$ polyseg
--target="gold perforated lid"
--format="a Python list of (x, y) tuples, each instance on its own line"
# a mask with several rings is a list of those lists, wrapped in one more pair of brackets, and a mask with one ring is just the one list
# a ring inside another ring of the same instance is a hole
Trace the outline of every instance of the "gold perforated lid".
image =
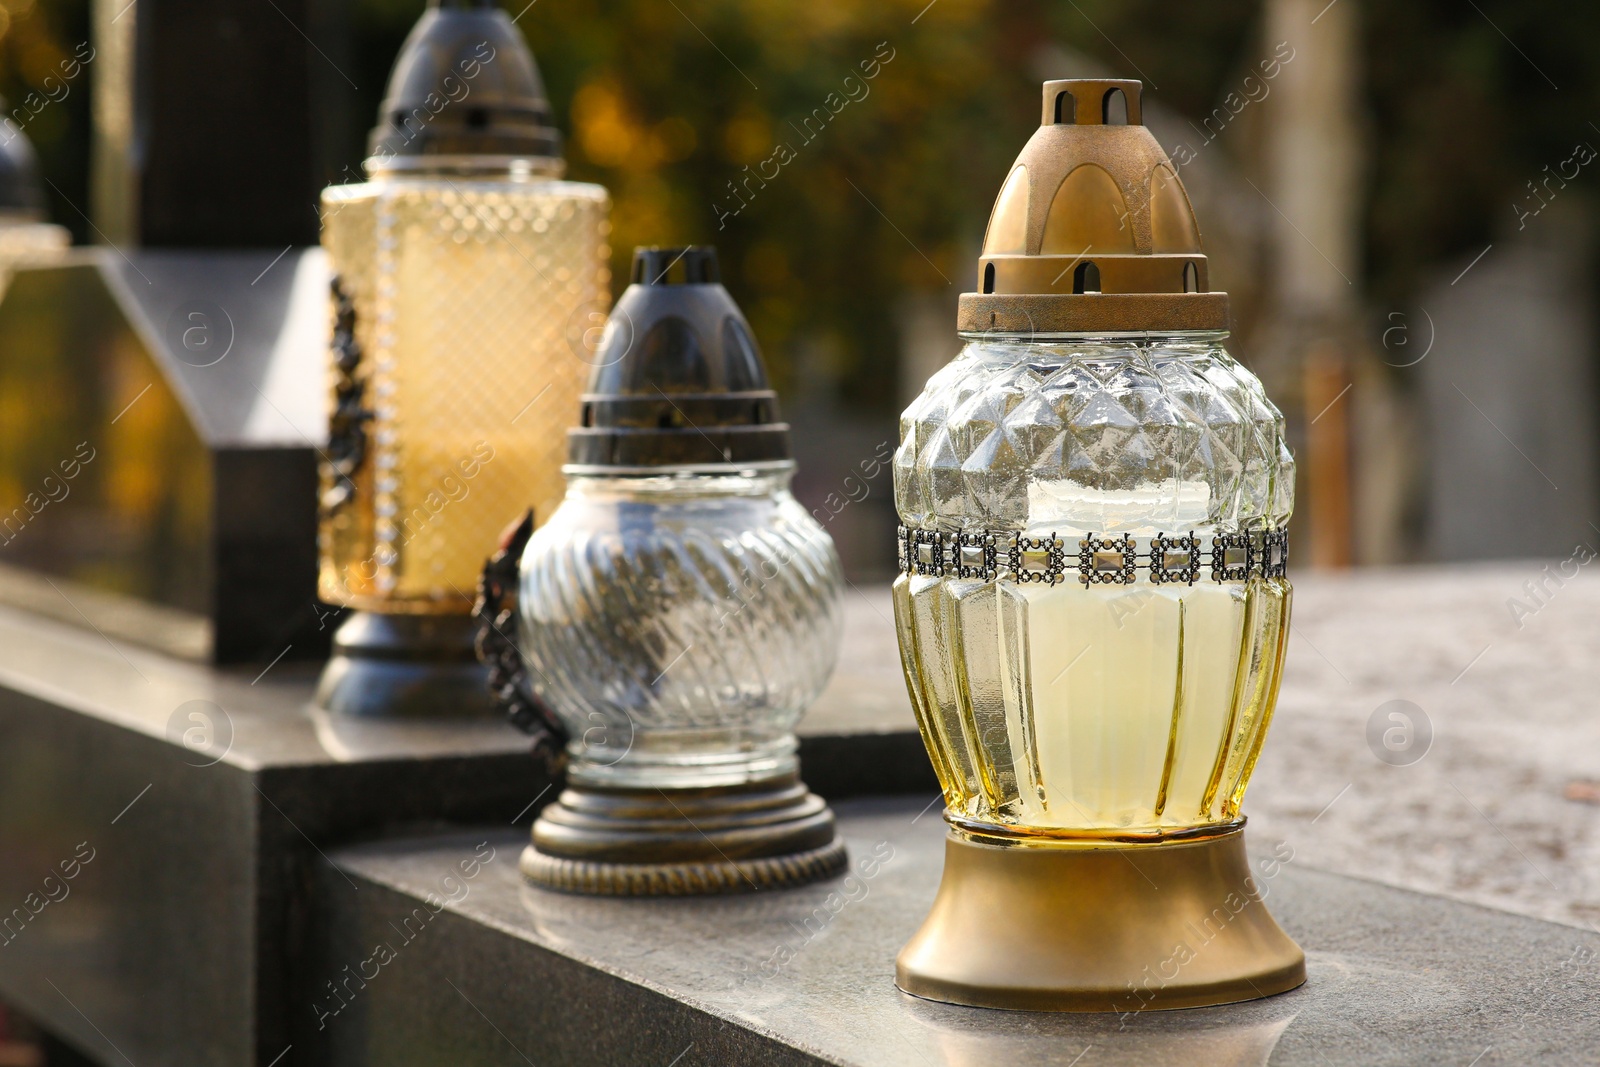
[(1189, 198), (1170, 159), (1142, 122), (1139, 80), (1070, 79), (1044, 82), (1042, 123), (1017, 159), (996, 200), (979, 262), (979, 292), (961, 295), (957, 325), (962, 333), (1150, 332), (1227, 329), (1228, 295), (1209, 291), (1207, 262)]

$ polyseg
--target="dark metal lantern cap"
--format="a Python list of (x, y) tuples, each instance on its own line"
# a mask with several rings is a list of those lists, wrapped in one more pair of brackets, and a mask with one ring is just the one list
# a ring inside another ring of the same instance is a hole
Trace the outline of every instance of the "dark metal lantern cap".
[(561, 160), (561, 136), (551, 123), (549, 103), (537, 65), (516, 25), (492, 0), (429, 0), (428, 7), (410, 32), (395, 63), (370, 141), (369, 169), (424, 165), (430, 157), (490, 156), (507, 158)]
[(978, 267), (980, 292), (961, 295), (957, 324), (962, 333), (1113, 332), (1227, 329), (1227, 294), (1209, 291), (1208, 269), (1191, 203), (1170, 159), (1142, 122), (1141, 83), (1135, 80), (1071, 79), (1044, 82), (1042, 124), (1020, 153), (995, 202)]
[(0, 117), (0, 218), (43, 220), (45, 205), (35, 151), (23, 132), (8, 118)]
[(581, 409), (581, 424), (569, 430), (569, 463), (575, 466), (621, 469), (748, 464), (792, 459), (788, 425), (780, 420), (776, 393), (771, 389), (759, 349), (738, 306), (721, 283), (714, 247), (636, 248), (631, 282), (611, 312)]

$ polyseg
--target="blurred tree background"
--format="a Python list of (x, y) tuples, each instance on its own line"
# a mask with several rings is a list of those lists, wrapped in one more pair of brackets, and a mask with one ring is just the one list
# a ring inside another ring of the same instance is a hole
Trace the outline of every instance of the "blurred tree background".
[[(541, 66), (568, 148), (571, 175), (607, 185), (616, 196), (615, 265), (621, 279), (634, 244), (714, 240), (784, 386), (793, 387), (796, 351), (812, 353), (849, 404), (893, 405), (894, 307), (902, 294), (965, 285), (994, 191), (1034, 123), (1038, 80), (1074, 73), (1040, 69), (1053, 47), (1085, 53), (1109, 68), (1152, 81), (1147, 97), (1188, 116), (1208, 114), (1260, 48), (1260, 0), (1225, 0), (1201, 6), (1136, 0), (832, 0), (825, 4), (794, 0), (541, 0), (512, 6)], [(1600, 96), (1596, 64), (1583, 51), (1600, 29), (1600, 10), (1581, 5), (1483, 0), (1483, 11), (1436, 1), (1363, 7), (1372, 151), (1368, 275), (1373, 288), (1401, 298), (1428, 266), (1483, 244), (1528, 180), (1583, 133), (1600, 138), (1579, 116)], [(348, 0), (340, 39), (326, 47), (360, 88), (338, 103), (344, 158), (328, 162), (324, 181), (352, 180), (394, 56), (423, 5), (417, 0)], [(7, 0), (0, 8), (0, 94), (17, 110), (89, 36), (88, 0)], [(91, 62), (85, 76), (25, 125), (51, 183), (55, 219), (87, 241)], [(795, 127), (875, 56), (881, 43), (893, 52), (860, 101), (852, 101), (809, 144)], [(782, 143), (794, 148), (795, 159), (719, 229), (719, 210), (739, 204), (728, 183), (742, 181)], [(1560, 73), (1560, 108), (1541, 70)]]
[[(888, 427), (903, 397), (904, 306), (919, 298), (948, 301), (973, 283), (973, 266), (992, 200), (1011, 160), (1037, 123), (1039, 81), (1085, 72), (1064, 68), (1067, 57), (1084, 56), (1102, 71), (1146, 79), (1146, 101), (1190, 119), (1208, 115), (1271, 48), (1262, 36), (1266, 0), (1219, 0), (1202, 6), (1129, 0), (536, 0), (508, 0), (542, 68), (574, 178), (603, 183), (614, 195), (613, 270), (620, 289), (635, 244), (716, 243), (726, 280), (752, 321), (781, 389), (799, 405), (822, 401), (842, 415)], [(1359, 296), (1380, 333), (1383, 309), (1405, 306), (1434, 273), (1513, 227), (1528, 182), (1586, 138), (1599, 145), (1600, 66), (1585, 51), (1600, 27), (1600, 8), (1543, 1), (1482, 0), (1465, 6), (1432, 0), (1395, 5), (1332, 0), (1358, 8), (1366, 154)], [(393, 57), (422, 8), (421, 0), (313, 0), (318, 50), (360, 89), (334, 79), (324, 182), (354, 181)], [(89, 0), (0, 0), (0, 90), (16, 108), (89, 34)], [(92, 63), (66, 96), (26, 124), (50, 180), (54, 219), (93, 241), (86, 219)], [(1244, 121), (1215, 147), (1243, 175), (1260, 175), (1259, 133)]]

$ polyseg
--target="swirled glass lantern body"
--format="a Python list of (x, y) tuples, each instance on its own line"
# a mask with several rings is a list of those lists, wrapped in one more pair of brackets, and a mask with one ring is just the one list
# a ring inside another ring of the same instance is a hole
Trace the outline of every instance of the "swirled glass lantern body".
[(744, 785), (796, 772), (794, 726), (831, 677), (839, 646), (841, 569), (831, 539), (789, 493), (793, 462), (781, 460), (754, 471), (571, 476), (562, 506), (536, 531), (522, 558), (519, 639), (535, 690), (562, 718), (571, 736), (569, 774), (576, 784), (617, 788), (693, 788)]
[(980, 834), (1047, 840), (1156, 838), (1234, 823), (1276, 702), (1291, 602), (1282, 532), (1292, 510), (1294, 473), (1281, 418), (1254, 375), (1227, 355), (1218, 332), (1135, 337), (973, 338), (904, 413), (894, 471), (897, 505), (904, 527), (894, 599), (906, 678), (953, 826)]

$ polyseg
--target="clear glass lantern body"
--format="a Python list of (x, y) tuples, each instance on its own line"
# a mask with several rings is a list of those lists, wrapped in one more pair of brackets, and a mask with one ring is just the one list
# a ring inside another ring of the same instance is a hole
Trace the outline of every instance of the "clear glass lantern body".
[(520, 642), (534, 691), (561, 717), (569, 732), (569, 779), (576, 784), (614, 788), (693, 788), (743, 785), (796, 773), (794, 726), (833, 673), (840, 637), (841, 566), (830, 538), (789, 492), (793, 461), (780, 461), (752, 470), (616, 475), (573, 474), (563, 504), (531, 538), (521, 562)]
[(339, 284), (353, 303), (363, 396), (372, 417), (366, 428), (366, 459), (351, 477), (355, 490), (346, 504), (326, 511), (321, 526), (319, 595), (327, 602), (392, 613), (467, 613), (480, 569), (507, 521), (531, 505), (542, 522), (561, 501), (566, 426), (590, 370), (582, 335), (609, 307), (608, 193), (597, 185), (563, 181), (525, 170), (495, 174), (380, 173), (367, 183), (332, 187), (323, 192), (323, 241)]
[(66, 228), (45, 221), (45, 199), (36, 153), (27, 135), (8, 116), (0, 115), (0, 294), (4, 290), (13, 272), (20, 266), (50, 260), (71, 245), (71, 234)]
[[(1281, 565), (1245, 566), (1291, 516), (1294, 473), (1281, 418), (1254, 375), (1225, 353), (1222, 333), (1149, 336), (974, 337), (904, 413), (894, 471), (897, 507), (906, 529), (894, 600), (906, 679), (953, 826), (976, 833), (1037, 840), (1155, 839), (1234, 822), (1274, 709), (1288, 629), (1291, 589)], [(1132, 568), (1154, 551), (1164, 579)]]
[(71, 243), (70, 231), (61, 226), (22, 217), (10, 217), (0, 214), (0, 294), (4, 291), (14, 270), (19, 266), (46, 260), (57, 255), (69, 247)]
[(23, 218), (10, 218), (0, 215), (0, 261), (9, 266), (21, 261), (50, 256), (69, 247), (71, 242), (70, 232), (64, 226)]

